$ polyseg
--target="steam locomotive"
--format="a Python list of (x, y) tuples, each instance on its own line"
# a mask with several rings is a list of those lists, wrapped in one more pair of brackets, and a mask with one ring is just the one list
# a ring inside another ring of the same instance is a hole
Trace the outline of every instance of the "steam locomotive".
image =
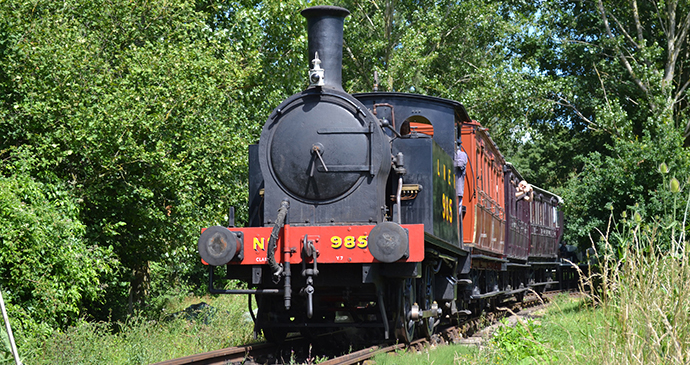
[[(526, 183), (515, 167), (506, 162), (485, 128), (470, 118), (462, 103), (436, 97), (395, 92), (347, 93), (342, 88), (342, 49), (344, 20), (350, 11), (335, 6), (315, 6), (300, 12), (307, 19), (310, 87), (282, 102), (267, 118), (258, 145), (249, 146), (249, 225), (243, 228), (214, 226), (203, 230), (197, 245), (203, 262), (209, 266), (211, 293), (247, 294), (250, 307), (254, 296), (259, 311), (253, 317), (256, 333), (262, 332), (267, 340), (280, 343), (290, 331), (311, 334), (336, 328), (364, 328), (385, 338), (408, 342), (417, 336), (431, 336), (442, 321), (456, 321), (512, 296), (519, 299), (530, 289), (538, 292), (549, 286), (557, 286), (560, 269), (557, 252), (563, 228), (562, 199), (554, 194)], [(453, 157), (457, 148), (467, 153), (464, 199), (459, 207)], [(244, 281), (249, 289), (216, 289), (215, 267), (227, 266), (226, 278)]]

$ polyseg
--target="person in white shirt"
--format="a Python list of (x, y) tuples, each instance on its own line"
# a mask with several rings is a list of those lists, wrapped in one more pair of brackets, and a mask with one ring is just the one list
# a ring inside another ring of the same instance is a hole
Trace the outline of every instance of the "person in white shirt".
[(457, 139), (456, 150), (454, 158), (454, 163), (456, 178), (456, 193), (458, 197), (458, 212), (462, 212), (464, 189), (464, 183), (465, 179), (466, 167), (468, 160), (467, 154), (462, 150), (462, 143), (461, 139)]

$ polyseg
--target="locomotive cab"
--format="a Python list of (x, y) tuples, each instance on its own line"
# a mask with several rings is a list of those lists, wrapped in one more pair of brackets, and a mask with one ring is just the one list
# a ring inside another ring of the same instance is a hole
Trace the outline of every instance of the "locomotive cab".
[(455, 149), (455, 135), (462, 124), (470, 120), (462, 104), (450, 100), (422, 95), (400, 93), (376, 92), (355, 94), (355, 97), (382, 119), (390, 120), (397, 131), (397, 135), (390, 132), (392, 139), (392, 152), (394, 156), (400, 154), (404, 157), (405, 172), (402, 176), (402, 186), (415, 191), (414, 196), (408, 196), (400, 202), (401, 210), (395, 205), (399, 204), (393, 198), (398, 187), (398, 176), (393, 176), (389, 183), (388, 204), (393, 220), (397, 220), (398, 210), (401, 223), (424, 223), (425, 236), (444, 242), (457, 248), (458, 252), (466, 252), (460, 239), (462, 228), (458, 216), (458, 204), (455, 186), (455, 172), (452, 159)]

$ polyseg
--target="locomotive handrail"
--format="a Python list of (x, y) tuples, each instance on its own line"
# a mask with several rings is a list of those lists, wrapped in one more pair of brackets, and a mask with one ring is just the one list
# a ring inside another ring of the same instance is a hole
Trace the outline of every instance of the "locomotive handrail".
[(328, 169), (324, 169), (323, 167), (317, 167), (317, 171), (318, 170), (321, 172), (322, 169), (327, 172), (329, 171), (332, 172), (355, 172), (368, 171), (370, 170), (369, 166), (361, 165), (329, 165)]
[(352, 128), (336, 128), (328, 129), (326, 128), (317, 130), (317, 134), (369, 134), (373, 133), (366, 127), (358, 128), (354, 127)]
[(350, 99), (338, 94), (328, 92), (324, 89), (322, 89), (321, 92), (323, 94), (329, 95), (343, 100), (352, 105), (361, 115), (366, 116), (366, 115), (362, 109), (351, 100)]
[(394, 109), (393, 105), (392, 105), (388, 103), (374, 103), (372, 112), (376, 117), (377, 115), (377, 106), (380, 106), (389, 107), (391, 111), (392, 126), (394, 131), (395, 131), (395, 116)]

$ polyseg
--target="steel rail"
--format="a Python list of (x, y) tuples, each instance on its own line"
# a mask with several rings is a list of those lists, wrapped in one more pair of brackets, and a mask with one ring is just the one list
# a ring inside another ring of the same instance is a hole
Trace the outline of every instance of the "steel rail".
[(235, 362), (242, 361), (248, 358), (250, 352), (270, 349), (276, 347), (272, 344), (268, 343), (256, 343), (258, 344), (253, 344), (227, 348), (183, 357), (164, 361), (153, 364), (156, 365), (181, 365), (183, 364), (200, 365), (227, 364), (229, 362)]

